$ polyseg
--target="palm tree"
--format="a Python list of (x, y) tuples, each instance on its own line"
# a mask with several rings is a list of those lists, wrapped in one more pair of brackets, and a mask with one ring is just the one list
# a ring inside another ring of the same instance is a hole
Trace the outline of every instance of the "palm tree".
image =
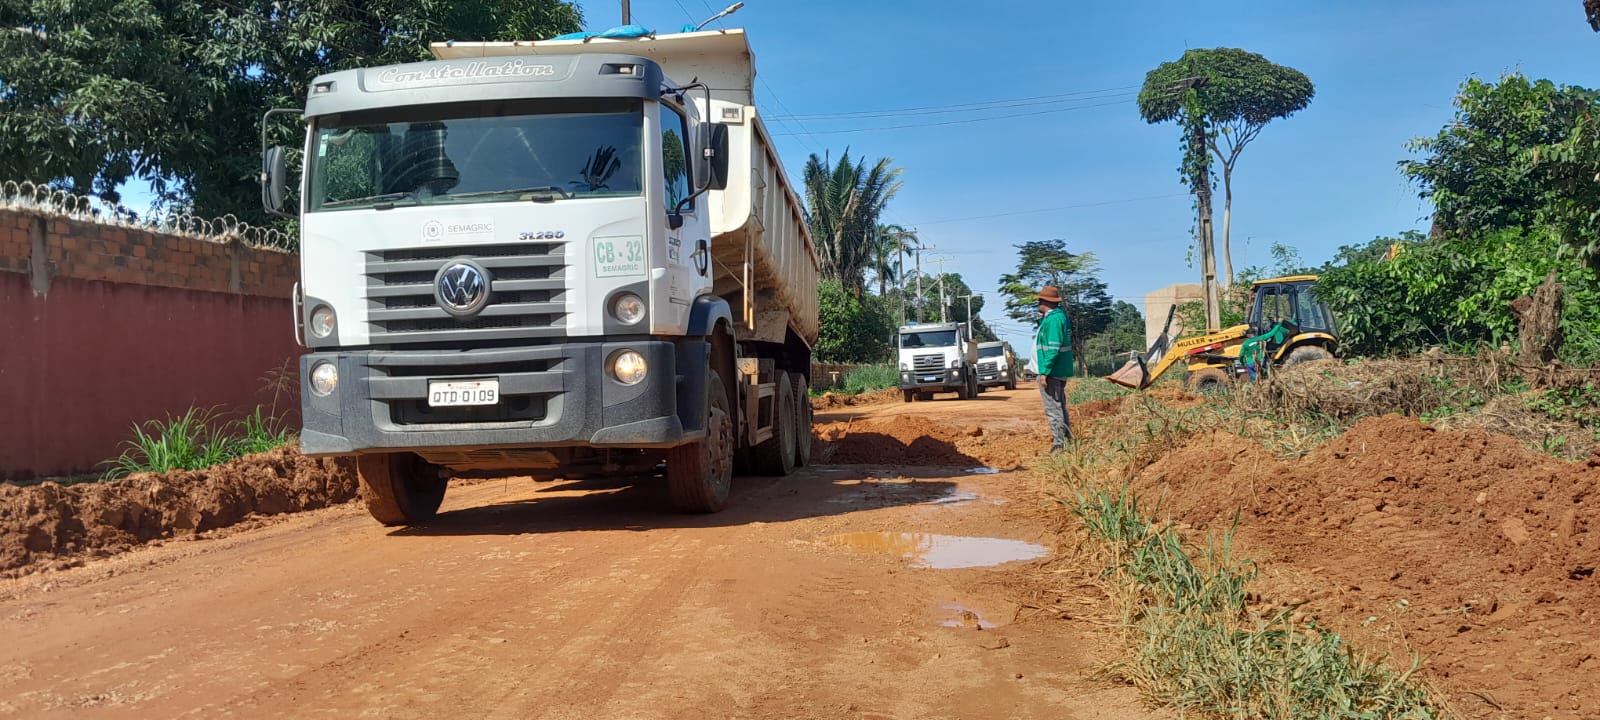
[[(900, 281), (903, 261), (900, 256), (904, 251), (916, 248), (920, 242), (916, 231), (897, 224), (879, 224), (874, 235), (873, 246), (877, 257), (876, 271), (879, 287), (879, 296), (886, 295), (886, 284)], [(888, 263), (889, 256), (894, 256), (896, 261), (892, 264)]]
[(804, 167), (803, 180), (806, 192), (806, 219), (820, 253), (824, 277), (836, 279), (859, 296), (865, 287), (865, 272), (872, 264), (875, 252), (873, 235), (884, 208), (901, 187), (899, 168), (894, 168), (890, 158), (881, 158), (869, 168), (864, 159), (851, 164), (848, 148), (837, 163), (830, 168), (830, 159), (812, 154)]

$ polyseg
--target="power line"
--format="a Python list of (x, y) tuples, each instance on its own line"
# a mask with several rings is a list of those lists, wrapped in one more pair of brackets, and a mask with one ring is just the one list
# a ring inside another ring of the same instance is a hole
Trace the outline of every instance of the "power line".
[(924, 226), (985, 219), (1071, 210), (1147, 201), (1187, 197), (1188, 193), (1175, 193), (1163, 195), (1138, 197), (1104, 201), (998, 213), (924, 221), (917, 224)]
[(1133, 104), (1131, 100), (1121, 100), (1113, 102), (1047, 110), (990, 117), (925, 123), (917, 123), (888, 126), (816, 131), (807, 134), (816, 135), (840, 134), (953, 125), (974, 123), (1059, 113), (1117, 105)]
[(797, 119), (815, 120), (946, 113), (953, 112), (969, 112), (992, 108), (1031, 104), (1056, 103), (1105, 97), (1137, 94), (1133, 86), (1056, 94), (965, 103), (923, 106), (906, 108), (821, 113), (791, 116)]

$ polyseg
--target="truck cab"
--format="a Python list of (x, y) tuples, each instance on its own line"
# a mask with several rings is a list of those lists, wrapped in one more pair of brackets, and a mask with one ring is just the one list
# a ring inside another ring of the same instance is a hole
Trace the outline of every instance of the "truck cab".
[(930, 399), (934, 393), (954, 392), (963, 400), (975, 397), (979, 391), (976, 367), (978, 356), (977, 344), (972, 341), (965, 323), (937, 323), (933, 324), (909, 324), (898, 329), (897, 338), (900, 379), (899, 385), (905, 402)]
[(988, 387), (1004, 387), (1009, 390), (1015, 390), (1017, 382), (1015, 356), (1009, 343), (1004, 341), (979, 343), (976, 367), (980, 389)]

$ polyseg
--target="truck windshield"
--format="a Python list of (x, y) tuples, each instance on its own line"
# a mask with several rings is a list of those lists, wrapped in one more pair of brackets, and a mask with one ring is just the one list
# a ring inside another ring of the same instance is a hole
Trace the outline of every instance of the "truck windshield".
[(984, 348), (980, 347), (979, 352), (979, 356), (985, 358), (1003, 357), (1004, 353), (1004, 347), (996, 347)]
[(642, 194), (642, 104), (639, 100), (605, 100), (472, 103), (435, 108), (401, 108), (352, 113), (318, 120), (311, 145), (309, 208), (312, 212), (409, 205), (507, 201), (524, 198), (551, 202), (568, 198), (638, 196)]
[(905, 348), (944, 347), (956, 345), (956, 330), (947, 330), (945, 331), (930, 331), (900, 334), (900, 347)]

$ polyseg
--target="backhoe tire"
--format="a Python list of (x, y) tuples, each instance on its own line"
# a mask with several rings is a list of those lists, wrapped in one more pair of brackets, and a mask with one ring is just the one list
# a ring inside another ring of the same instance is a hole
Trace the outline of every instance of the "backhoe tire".
[(1218, 368), (1207, 368), (1189, 373), (1186, 382), (1187, 387), (1190, 392), (1203, 394), (1220, 391), (1229, 386), (1230, 378), (1226, 372)]
[(727, 506), (731, 488), (733, 458), (735, 446), (734, 417), (731, 412), (726, 389), (718, 372), (711, 370), (708, 376), (706, 434), (701, 440), (669, 450), (666, 471), (671, 502), (674, 508), (682, 512), (705, 513), (718, 512)]
[(441, 474), (440, 468), (425, 461), (413, 453), (362, 454), (356, 458), (357, 474), (364, 502), (372, 517), (387, 526), (416, 525), (433, 518), (441, 505), (449, 480)]
[(778, 371), (773, 401), (773, 436), (755, 448), (753, 455), (755, 473), (762, 475), (780, 477), (792, 474), (795, 464), (795, 416), (793, 392), (789, 374), (785, 371)]
[(794, 467), (809, 466), (813, 442), (812, 427), (813, 409), (811, 403), (811, 398), (807, 390), (805, 376), (795, 372), (791, 377), (794, 389), (795, 444)]
[(1283, 363), (1285, 366), (1308, 362), (1333, 359), (1333, 355), (1326, 348), (1315, 345), (1298, 347), (1292, 350), (1285, 359)]

